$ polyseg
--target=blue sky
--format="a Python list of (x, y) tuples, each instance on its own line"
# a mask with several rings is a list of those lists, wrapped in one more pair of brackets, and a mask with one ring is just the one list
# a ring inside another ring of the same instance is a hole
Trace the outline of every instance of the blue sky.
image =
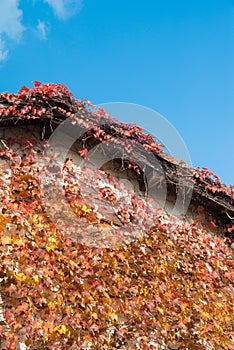
[[(0, 0), (0, 91), (16, 92), (22, 85), (32, 86), (32, 80), (38, 80), (42, 82), (63, 83), (79, 98), (84, 97), (96, 104), (107, 102), (127, 102), (139, 104), (159, 112), (177, 129), (187, 146), (193, 165), (205, 166), (215, 173), (228, 185), (234, 182), (234, 18), (234, 0), (121, 0), (117, 1), (113, 0)], [(137, 116), (135, 122), (141, 125), (141, 121)]]

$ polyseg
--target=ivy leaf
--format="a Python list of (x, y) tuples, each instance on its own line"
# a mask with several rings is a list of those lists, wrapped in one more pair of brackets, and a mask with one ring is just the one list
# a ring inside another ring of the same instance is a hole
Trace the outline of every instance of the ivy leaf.
[(79, 153), (81, 157), (85, 157), (87, 155), (88, 151), (88, 149), (86, 148), (84, 148), (78, 151), (78, 153)]

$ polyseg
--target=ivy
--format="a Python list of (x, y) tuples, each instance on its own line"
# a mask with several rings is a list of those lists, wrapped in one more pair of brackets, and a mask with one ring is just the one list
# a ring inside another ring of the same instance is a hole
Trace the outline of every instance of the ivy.
[[(217, 349), (231, 349), (234, 345), (233, 305), (234, 299), (234, 275), (233, 244), (229, 247), (225, 238), (210, 235), (198, 220), (190, 223), (180, 222), (160, 209), (155, 209), (147, 199), (137, 197), (133, 192), (121, 187), (114, 177), (99, 170), (92, 174), (85, 166), (81, 169), (69, 157), (64, 164), (62, 174), (57, 180), (62, 182), (68, 206), (78, 219), (80, 224), (70, 236), (64, 234), (63, 225), (69, 218), (69, 213), (63, 213), (64, 223), (48, 216), (43, 204), (38, 173), (42, 172), (38, 151), (38, 139), (19, 137), (4, 139), (0, 156), (1, 175), (0, 254), (0, 291), (4, 304), (4, 315), (5, 325), (0, 325), (0, 338), (8, 349), (19, 349), (22, 342), (30, 349)], [(6, 93), (1, 95), (7, 106), (0, 109), (1, 119), (5, 120), (14, 116), (21, 119), (41, 118), (50, 110), (49, 99), (66, 98), (72, 105), (57, 107), (57, 112), (65, 118), (74, 118), (73, 103), (82, 112), (87, 109), (92, 111), (94, 107), (88, 100), (77, 101), (64, 85), (56, 84), (42, 84), (35, 82), (32, 90), (23, 86), (16, 95)], [(164, 150), (150, 135), (146, 134), (138, 126), (113, 122), (122, 137), (128, 139), (134, 138), (148, 149), (161, 154)], [(217, 176), (205, 168), (194, 170), (194, 180), (200, 187), (206, 182), (206, 191), (221, 192), (233, 199), (233, 185), (229, 188), (221, 184)], [(101, 143), (113, 135), (94, 124), (92, 130), (86, 136), (92, 136)], [(113, 217), (108, 219), (103, 209), (103, 204), (109, 205), (113, 210)], [(94, 110), (94, 118), (110, 117), (102, 110)], [(89, 146), (85, 144), (79, 151), (80, 156), (86, 158)], [(94, 239), (93, 232), (97, 232), (94, 244), (87, 244), (89, 235)], [(44, 106), (36, 104), (37, 98), (49, 102)], [(124, 239), (130, 237), (129, 242), (121, 241), (121, 232), (125, 233)], [(112, 242), (110, 247), (98, 243), (105, 241)], [(83, 123), (89, 123), (82, 113), (81, 119)], [(135, 164), (127, 163), (127, 167), (134, 168)], [(53, 206), (59, 205), (54, 198)], [(91, 176), (92, 182), (87, 182)]]

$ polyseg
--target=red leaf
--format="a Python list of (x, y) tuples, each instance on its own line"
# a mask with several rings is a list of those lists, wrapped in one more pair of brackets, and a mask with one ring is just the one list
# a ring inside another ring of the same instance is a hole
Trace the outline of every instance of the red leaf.
[(100, 283), (97, 282), (99, 281), (95, 281), (91, 283), (90, 287), (93, 288)]
[(37, 81), (33, 81), (34, 87), (40, 87), (41, 83)]
[(82, 158), (83, 157), (86, 156), (88, 152), (88, 149), (86, 148), (82, 148), (84, 149), (79, 150), (79, 152), (78, 152)]
[(18, 92), (18, 94), (22, 94), (29, 91), (29, 90), (26, 86), (22, 86)]

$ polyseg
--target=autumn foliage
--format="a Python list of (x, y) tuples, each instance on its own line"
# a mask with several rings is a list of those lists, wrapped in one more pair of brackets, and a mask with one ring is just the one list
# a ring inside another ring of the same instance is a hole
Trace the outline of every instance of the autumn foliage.
[[(68, 205), (80, 221), (80, 228), (69, 236), (65, 235), (59, 220), (50, 217), (44, 207), (41, 196), (39, 176), (41, 164), (37, 163), (38, 147), (37, 140), (20, 138), (4, 140), (0, 155), (1, 163), (0, 193), (1, 197), (0, 232), (0, 293), (4, 303), (4, 322), (0, 327), (0, 339), (7, 349), (20, 349), (20, 343), (24, 343), (29, 349), (133, 349), (234, 349), (234, 337), (233, 305), (234, 299), (234, 272), (233, 245), (225, 238), (210, 234), (203, 226), (196, 222), (187, 223), (167, 214), (161, 209), (153, 210), (147, 200), (137, 197), (130, 191), (121, 197), (123, 190), (109, 173), (105, 178), (106, 186), (99, 181), (102, 171), (98, 172), (91, 186), (96, 192), (100, 203), (107, 203), (113, 207), (126, 232), (134, 232), (134, 238), (126, 244), (120, 244), (116, 239), (110, 247), (99, 244), (104, 236), (117, 235), (120, 229), (102, 216), (101, 209), (94, 205), (91, 193), (82, 189), (82, 184), (87, 180), (88, 172), (79, 173), (79, 169), (70, 158), (64, 163), (62, 182)], [(49, 98), (63, 95), (73, 98), (63, 85), (43, 84), (36, 82), (33, 89), (22, 87), (16, 98), (27, 99), (30, 106), (30, 99), (36, 94)], [(45, 111), (40, 108), (14, 105), (11, 111), (0, 109), (0, 115), (14, 115), (23, 118), (40, 118)], [(140, 129), (121, 125), (126, 135), (136, 134), (139, 142), (159, 152), (161, 147)], [(229, 196), (233, 196), (233, 188), (227, 188), (207, 169), (195, 169), (195, 178), (210, 177), (213, 182), (213, 191), (226, 191)], [(86, 238), (95, 226), (102, 237), (95, 237), (94, 244), (87, 244)], [(83, 157), (87, 157), (88, 149), (84, 146), (78, 153)], [(97, 138), (102, 139), (106, 136), (96, 128)], [(14, 100), (17, 95), (5, 94), (5, 98)], [(90, 101), (83, 101), (80, 105), (85, 109)], [(64, 213), (65, 220), (69, 220), (69, 215)]]

